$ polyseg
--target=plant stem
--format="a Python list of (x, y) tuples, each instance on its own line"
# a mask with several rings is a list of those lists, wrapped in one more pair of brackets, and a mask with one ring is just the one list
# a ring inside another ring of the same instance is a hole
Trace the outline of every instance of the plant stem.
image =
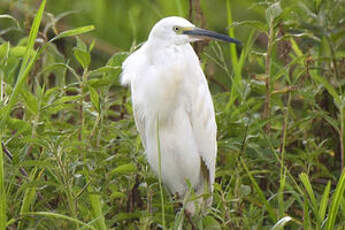
[(159, 178), (159, 184), (161, 200), (162, 215), (162, 219), (163, 229), (164, 230), (166, 229), (165, 216), (165, 209), (164, 200), (162, 184), (162, 180), (161, 165), (161, 152), (160, 143), (159, 126), (159, 113), (157, 116), (156, 128), (157, 144), (158, 160)]
[(327, 37), (327, 38), (329, 45), (331, 55), (331, 59), (333, 64), (334, 74), (336, 78), (336, 80), (340, 80), (340, 76), (337, 63), (336, 57), (336, 53), (334, 47), (332, 43), (333, 43), (329, 37)]
[[(270, 119), (271, 111), (271, 84), (270, 80), (271, 68), (271, 58), (273, 45), (274, 37), (274, 29), (272, 23), (269, 30), (268, 39), (267, 50), (265, 64), (265, 83), (266, 93), (264, 105), (263, 119)], [(271, 128), (271, 124), (270, 121), (267, 121), (266, 126), (265, 124), (264, 130), (266, 134), (269, 134)]]
[(280, 175), (280, 183), (278, 199), (279, 205), (279, 218), (283, 218), (284, 214), (285, 205), (284, 198), (284, 192), (286, 181), (286, 169), (284, 165), (285, 155), (286, 138), (287, 134), (288, 119), (290, 103), (291, 103), (291, 92), (289, 92), (288, 97), (287, 104), (284, 109), (284, 117), (282, 130), (281, 137), (281, 141), (280, 150), (281, 158), (280, 162), (281, 166)]
[(83, 141), (83, 132), (85, 120), (84, 113), (84, 109), (83, 104), (85, 95), (84, 94), (84, 87), (86, 86), (87, 82), (87, 68), (85, 68), (83, 72), (82, 78), (80, 84), (80, 95), (81, 95), (79, 103), (79, 110), (80, 128), (79, 137), (79, 141)]
[(3, 100), (4, 92), (4, 86), (3, 88), (4, 80), (3, 81), (4, 77), (3, 78), (4, 75), (2, 70), (0, 70), (0, 102), (4, 101)]
[(341, 149), (340, 153), (341, 163), (341, 167), (340, 172), (342, 172), (344, 168), (344, 108), (341, 108), (340, 113), (340, 133), (339, 137), (340, 141), (340, 147)]
[[(71, 188), (68, 171), (62, 161), (62, 149), (58, 149), (56, 155), (56, 160), (60, 169), (62, 175), (61, 176), (62, 182), (65, 188), (65, 194), (67, 199), (67, 203), (70, 210), (73, 218), (77, 218), (77, 206), (75, 202), (74, 203), (73, 189)], [(76, 225), (77, 229), (79, 229), (79, 225), (77, 222)]]
[[(0, 230), (5, 230), (6, 228), (7, 217), (6, 214), (6, 195), (4, 177), (5, 179), (4, 170), (4, 165), (3, 156), (2, 145), (0, 144)], [(1, 135), (0, 137), (0, 143), (3, 143), (1, 141)]]
[[(231, 26), (233, 22), (232, 17), (231, 9), (230, 0), (227, 0), (226, 4), (227, 10), (227, 23), (229, 27), (228, 33), (230, 37), (235, 37), (234, 34), (234, 28), (232, 27)], [(231, 43), (229, 44), (231, 57), (232, 61), (232, 65), (234, 69), (235, 72), (237, 72), (237, 68), (238, 60), (237, 56), (236, 45)]]
[[(344, 109), (342, 106), (340, 109), (340, 137), (339, 135), (340, 141), (340, 146), (341, 150), (340, 152), (341, 164), (340, 173), (343, 171), (344, 167)], [(339, 71), (338, 68), (337, 63), (335, 50), (333, 45), (332, 42), (328, 36), (327, 38), (328, 42), (331, 53), (331, 60), (333, 64), (334, 74), (336, 80), (339, 81), (340, 79)]]
[[(240, 66), (239, 66), (237, 54), (236, 45), (230, 43), (229, 46), (231, 59), (232, 67), (234, 75), (231, 80), (232, 86), (231, 84), (230, 96), (229, 100), (226, 106), (225, 111), (228, 113), (230, 108), (237, 98), (242, 87), (242, 75)], [(235, 37), (234, 32), (234, 28), (230, 26), (233, 24), (231, 9), (230, 0), (226, 0), (227, 14), (227, 23), (229, 27), (228, 33), (230, 37)]]

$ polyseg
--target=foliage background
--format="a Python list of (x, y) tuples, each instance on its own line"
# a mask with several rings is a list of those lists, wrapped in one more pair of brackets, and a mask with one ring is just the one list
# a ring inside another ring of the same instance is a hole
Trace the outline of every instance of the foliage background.
[[(213, 208), (206, 217), (195, 217), (193, 226), (199, 229), (345, 229), (345, 177), (343, 172), (344, 158), (344, 140), (345, 0), (283, 0), (279, 1), (197, 0), (150, 1), (146, 0), (48, 1), (41, 18), (38, 10), (46, 1), (16, 1), (0, 0), (0, 76), (1, 86), (0, 109), (2, 146), (0, 153), (0, 229), (161, 229), (164, 225), (162, 219), (166, 220), (165, 228), (174, 229), (181, 221), (182, 214), (178, 212), (177, 204), (165, 193), (165, 215), (163, 219), (158, 182), (146, 162), (133, 120), (130, 101), (130, 91), (119, 86), (121, 64), (128, 54), (144, 41), (155, 22), (164, 16), (177, 15), (190, 18), (190, 6), (192, 2), (192, 20), (195, 24), (220, 32), (233, 34), (245, 44), (241, 51), (226, 44), (213, 42), (195, 47), (198, 52), (211, 89), (217, 113), (218, 133), (218, 146), (217, 173)], [(190, 229), (191, 225), (185, 222), (185, 228)], [(71, 33), (61, 33), (75, 28)], [(39, 31), (35, 40), (35, 28)]]

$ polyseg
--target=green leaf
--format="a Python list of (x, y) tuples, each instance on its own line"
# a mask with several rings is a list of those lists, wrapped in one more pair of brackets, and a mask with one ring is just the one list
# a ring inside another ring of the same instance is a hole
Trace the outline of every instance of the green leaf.
[(304, 200), (304, 204), (303, 209), (304, 207), (303, 211), (304, 215), (304, 222), (303, 220), (304, 225), (304, 229), (312, 229), (308, 226), (310, 226), (310, 220), (309, 209), (308, 202), (306, 198), (308, 196), (304, 195), (305, 199)]
[(119, 166), (111, 171), (110, 174), (110, 175), (117, 174), (127, 174), (135, 172), (137, 169), (135, 165), (131, 163), (127, 163), (129, 164), (124, 164)]
[(315, 9), (318, 11), (319, 11), (320, 5), (322, 1), (323, 0), (314, 0), (315, 5)]
[(293, 219), (289, 216), (286, 216), (282, 218), (270, 229), (272, 230), (276, 230), (283, 229), (283, 228), (286, 224), (292, 220)]
[(259, 31), (263, 32), (267, 32), (268, 28), (267, 24), (264, 24), (263, 22), (255, 20), (245, 20), (240, 22), (235, 22), (230, 26), (243, 26), (243, 25), (251, 27)]
[(89, 32), (95, 29), (95, 26), (93, 25), (87, 25), (89, 26), (84, 26), (73, 29), (66, 31), (63, 32), (59, 34), (55, 37), (50, 40), (50, 42), (55, 41), (55, 40), (63, 38), (68, 37), (74, 36)]
[(332, 37), (330, 37), (332, 41), (332, 42), (336, 43), (340, 41), (340, 42), (343, 41), (344, 37), (345, 39), (345, 30), (343, 27), (342, 29), (338, 28), (340, 29), (334, 32), (330, 35)]
[(271, 219), (272, 220), (275, 222), (277, 219), (277, 217), (273, 208), (269, 203), (265, 196), (263, 192), (255, 180), (252, 174), (249, 170), (247, 166), (243, 160), (244, 159), (240, 158), (241, 163), (245, 170), (249, 178), (253, 185), (255, 190), (260, 198), (261, 202), (263, 202), (266, 208)]
[(319, 214), (320, 220), (323, 220), (325, 217), (327, 206), (328, 206), (329, 196), (331, 185), (331, 181), (329, 181), (326, 186), (322, 196), (321, 203), (320, 201)]
[(19, 135), (19, 133), (30, 132), (31, 130), (31, 126), (28, 122), (21, 119), (10, 118), (9, 120), (8, 118), (8, 126), (11, 130), (15, 130)]
[(100, 75), (105, 73), (109, 73), (121, 70), (121, 67), (119, 66), (110, 66), (106, 65), (108, 66), (104, 66), (97, 69), (89, 72), (89, 76)]
[[(28, 43), (26, 47), (26, 51), (22, 65), (20, 69), (20, 75), (23, 74), (28, 67), (29, 60), (32, 55), (32, 51), (34, 48), (35, 40), (36, 40), (40, 25), (44, 11), (46, 3), (46, 0), (42, 0), (42, 2), (38, 11), (34, 19), (30, 32), (28, 40)], [(26, 76), (24, 75), (22, 78), (23, 78)]]
[(46, 0), (42, 0), (40, 7), (34, 19), (30, 32), (27, 46), (23, 61), (18, 75), (18, 79), (10, 97), (0, 124), (0, 130), (3, 131), (11, 111), (17, 100), (17, 96), (18, 96), (25, 81), (37, 57), (37, 53), (36, 51), (32, 57), (32, 52), (38, 32), (45, 7), (46, 3)]
[(12, 16), (7, 14), (2, 14), (4, 15), (0, 15), (0, 19), (9, 19), (16, 23), (17, 28), (20, 28), (20, 24), (18, 20)]
[(89, 196), (94, 216), (96, 220), (97, 229), (100, 230), (106, 230), (107, 228), (105, 223), (105, 219), (102, 211), (101, 196), (99, 195), (94, 194), (90, 194)]
[(80, 95), (77, 95), (73, 96), (64, 96), (55, 101), (54, 104), (57, 103), (55, 104), (60, 104), (68, 102), (75, 101), (79, 100), (81, 96)]
[[(36, 199), (36, 190), (37, 188), (35, 186), (33, 187), (26, 188), (24, 194), (22, 204), (20, 210), (20, 215), (22, 215), (30, 211), (30, 208), (34, 203)], [(38, 170), (36, 166), (31, 172), (29, 178), (29, 182), (34, 182), (37, 174), (37, 173)], [(22, 223), (21, 221), (18, 226), (18, 229), (22, 228), (20, 227)], [(40, 174), (40, 173), (38, 174), (39, 176)], [(39, 177), (38, 175), (37, 177)]]
[(318, 111), (320, 112), (316, 114), (318, 115), (322, 118), (326, 120), (339, 134), (340, 132), (339, 125), (337, 120), (328, 115), (324, 112), (322, 111)]
[(98, 113), (100, 113), (100, 109), (99, 96), (97, 92), (93, 87), (89, 85), (88, 88), (89, 88), (90, 96), (91, 101), (93, 105), (96, 109)]
[(5, 182), (4, 165), (2, 145), (2, 138), (0, 134), (0, 230), (4, 230), (6, 229), (7, 215), (6, 213), (7, 205), (6, 193)]
[(113, 80), (108, 77), (103, 77), (105, 78), (95, 79), (91, 79), (88, 81), (88, 85), (93, 86), (91, 87), (97, 88), (107, 86), (111, 86), (113, 84), (114, 80)]
[(130, 213), (124, 212), (120, 212), (122, 213), (118, 213), (115, 217), (116, 218), (114, 218), (116, 222), (119, 222), (125, 220), (130, 220), (139, 218), (141, 215), (141, 213), (139, 212)]
[(318, 209), (317, 208), (317, 204), (316, 200), (315, 195), (310, 182), (307, 175), (308, 174), (302, 173), (298, 175), (300, 176), (299, 177), (305, 188), (309, 196), (309, 197), (311, 200), (313, 207), (314, 210)]
[(203, 227), (203, 229), (208, 230), (220, 230), (222, 229), (220, 225), (216, 219), (214, 217), (210, 216), (205, 216), (207, 217), (204, 217), (202, 221)]
[(96, 41), (94, 40), (92, 40), (91, 45), (90, 43), (88, 51), (91, 53), (95, 45)]
[(10, 47), (10, 43), (8, 42), (6, 42), (0, 45), (0, 60), (7, 60), (9, 55)]
[(293, 50), (297, 56), (298, 57), (303, 57), (304, 55), (302, 51), (300, 49), (298, 45), (295, 41), (295, 39), (291, 38), (290, 39), (290, 40), (292, 47)]
[(43, 110), (48, 110), (49, 113), (55, 113), (61, 110), (74, 107), (76, 105), (72, 104), (66, 104), (64, 103), (76, 101), (80, 99), (80, 95), (75, 95), (77, 96), (64, 96), (58, 99), (51, 104), (47, 105), (48, 106), (43, 107)]
[(118, 52), (120, 53), (116, 53), (108, 60), (106, 65), (109, 66), (121, 66), (123, 62), (128, 56), (129, 54), (126, 52)]
[(83, 40), (78, 37), (76, 37), (76, 41), (77, 41), (76, 47), (84, 51), (89, 52), (87, 46)]
[(278, 2), (271, 4), (266, 10), (266, 20), (270, 26), (273, 25), (274, 20), (278, 17), (279, 17), (282, 12), (282, 9), (280, 5), (280, 2)]
[(19, 166), (22, 167), (36, 167), (49, 169), (54, 167), (53, 166), (50, 162), (46, 160), (47, 161), (33, 160), (26, 160), (21, 162), (17, 165)]
[(126, 196), (126, 194), (121, 192), (113, 191), (110, 197), (112, 199), (125, 198)]
[(65, 68), (70, 71), (77, 80), (79, 80), (79, 76), (78, 75), (73, 68), (68, 65), (69, 64), (61, 63), (54, 63), (50, 65), (49, 65), (41, 70), (39, 74), (39, 75), (45, 72), (48, 72), (54, 70), (58, 68)]
[(331, 56), (331, 48), (328, 38), (325, 36), (323, 36), (321, 40), (320, 48), (319, 53), (320, 56), (329, 57)]
[(43, 108), (46, 109), (47, 113), (50, 114), (54, 114), (58, 113), (58, 112), (63, 110), (70, 111), (74, 108), (75, 108), (75, 105), (73, 104), (54, 104), (54, 105), (47, 107)]
[(319, 83), (325, 87), (328, 92), (333, 98), (336, 104), (339, 109), (342, 109), (343, 105), (342, 100), (341, 102), (340, 97), (337, 92), (335, 88), (324, 78), (320, 76), (319, 75), (316, 70), (312, 70), (311, 72), (310, 70), (310, 74), (313, 80)]
[[(26, 53), (26, 47), (24, 46), (15, 46), (10, 49), (9, 55), (12, 56), (19, 58), (24, 56)], [(32, 58), (35, 55), (36, 51), (32, 49), (29, 52), (29, 54)]]
[(326, 226), (326, 230), (331, 230), (335, 229), (334, 227), (336, 219), (338, 212), (339, 207), (342, 199), (344, 199), (345, 183), (345, 170), (343, 170), (338, 183), (334, 194), (332, 197), (332, 199), (331, 208), (330, 208), (327, 222)]
[(23, 97), (24, 103), (26, 107), (29, 111), (35, 115), (37, 115), (39, 110), (39, 103), (37, 99), (32, 93), (28, 91), (23, 89), (21, 92), (21, 93)]
[(87, 224), (77, 219), (73, 218), (69, 216), (66, 216), (61, 214), (49, 212), (27, 212), (22, 214), (24, 215), (22, 216), (30, 216), (28, 217), (32, 218), (32, 216), (40, 216), (52, 218), (62, 219), (70, 221), (74, 223), (76, 223), (93, 230), (97, 230), (92, 226), (93, 225)]
[(74, 51), (74, 55), (77, 60), (79, 63), (83, 68), (84, 69), (88, 68), (89, 65), (91, 60), (90, 54), (88, 52), (78, 48), (76, 48), (72, 51)]

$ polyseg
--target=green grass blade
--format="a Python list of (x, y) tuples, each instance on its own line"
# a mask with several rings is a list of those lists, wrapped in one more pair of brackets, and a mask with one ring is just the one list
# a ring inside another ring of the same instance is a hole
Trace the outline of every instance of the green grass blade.
[[(307, 174), (303, 173), (302, 172), (299, 176), (300, 179), (305, 188), (306, 191), (310, 199), (311, 203), (311, 207), (314, 214), (316, 218), (319, 227), (320, 225), (321, 227), (321, 222), (322, 220), (318, 217), (320, 217), (318, 211), (318, 204), (315, 195), (308, 177)], [(305, 197), (307, 197), (306, 195)]]
[(95, 27), (94, 25), (90, 25), (86, 26), (83, 26), (73, 29), (62, 32), (50, 40), (49, 42), (52, 42), (58, 39), (65, 38), (65, 37), (69, 37), (78, 35), (92, 31), (96, 28)]
[(225, 111), (228, 112), (242, 90), (242, 71), (244, 64), (246, 61), (254, 43), (255, 34), (255, 30), (252, 30), (249, 35), (246, 43), (242, 50), (240, 58), (237, 64), (238, 70), (239, 72), (233, 79), (231, 87), (230, 98), (225, 108)]
[(42, 2), (38, 11), (34, 19), (30, 32), (25, 54), (19, 72), (18, 79), (15, 86), (6, 108), (4, 112), (4, 114), (0, 124), (0, 129), (3, 130), (7, 120), (12, 108), (14, 105), (19, 94), (23, 84), (29, 73), (37, 57), (37, 52), (32, 52), (34, 47), (35, 41), (37, 37), (38, 32), (42, 17), (45, 8), (46, 2), (46, 0), (42, 0)]
[(6, 195), (5, 184), (4, 179), (5, 181), (4, 168), (3, 153), (2, 149), (1, 140), (2, 139), (0, 135), (0, 230), (5, 230), (6, 228), (6, 224), (7, 220), (6, 211), (7, 204), (6, 203)]
[(284, 214), (284, 209), (285, 205), (284, 198), (284, 191), (286, 183), (286, 169), (284, 168), (283, 161), (282, 162), (280, 177), (280, 184), (278, 196), (279, 212), (279, 217), (282, 217)]
[(107, 230), (106, 224), (105, 223), (105, 219), (102, 210), (101, 199), (100, 195), (92, 194), (89, 195), (90, 200), (94, 215), (97, 220), (96, 219), (96, 224), (99, 230)]
[(340, 179), (338, 183), (334, 194), (332, 198), (332, 200), (331, 207), (329, 212), (328, 219), (326, 227), (326, 230), (331, 230), (335, 229), (334, 227), (336, 218), (338, 213), (339, 207), (342, 199), (344, 199), (345, 183), (345, 170), (343, 170)]
[(309, 209), (307, 198), (306, 194), (305, 196), (304, 194), (305, 199), (304, 200), (304, 205), (303, 210), (304, 216), (303, 220), (304, 219), (303, 223), (304, 227), (304, 229), (312, 229), (310, 224)]
[(310, 74), (313, 80), (324, 86), (330, 95), (332, 95), (332, 96), (335, 101), (337, 106), (342, 105), (342, 102), (339, 95), (334, 87), (324, 78), (319, 75), (316, 70), (312, 70), (311, 72), (310, 70)]
[(10, 19), (11, 20), (16, 24), (17, 28), (20, 28), (20, 24), (18, 20), (12, 16), (7, 14), (2, 14), (1, 16), (0, 14), (0, 19)]
[(286, 216), (282, 218), (270, 229), (272, 230), (276, 230), (283, 229), (283, 228), (286, 224), (292, 220), (293, 219), (289, 216)]
[[(236, 99), (238, 95), (238, 92), (240, 92), (242, 83), (241, 69), (238, 63), (238, 59), (237, 54), (236, 45), (230, 43), (229, 45), (230, 49), (230, 53), (232, 65), (234, 76), (232, 80), (232, 84), (229, 101), (226, 107), (226, 112), (228, 112), (231, 106)], [(231, 9), (230, 0), (226, 0), (227, 14), (227, 20), (228, 26), (232, 25), (232, 16)], [(234, 29), (233, 27), (229, 27), (228, 33), (230, 37), (235, 37), (234, 34)]]
[[(236, 46), (237, 45), (229, 43), (230, 48), (230, 52), (234, 70), (235, 73), (239, 73), (238, 66), (238, 60), (237, 55)], [(227, 13), (227, 22), (228, 26), (232, 25), (232, 16), (231, 9), (230, 0), (228, 0), (226, 1)], [(234, 34), (234, 29), (233, 27), (229, 27), (229, 31), (228, 32), (230, 37), (235, 37)]]
[(74, 223), (79, 224), (88, 228), (89, 229), (96, 230), (93, 226), (85, 223), (77, 219), (71, 217), (56, 213), (48, 212), (29, 212), (22, 215), (25, 216), (42, 216), (50, 218), (55, 218), (67, 220)]
[(273, 208), (269, 203), (266, 198), (263, 192), (260, 188), (259, 186), (252, 175), (252, 174), (249, 170), (247, 166), (243, 160), (244, 159), (240, 158), (241, 163), (246, 171), (249, 178), (253, 185), (255, 190), (258, 194), (260, 198), (267, 210), (270, 217), (273, 222), (277, 222), (277, 217)]
[(256, 32), (255, 30), (251, 30), (247, 39), (247, 41), (245, 45), (242, 49), (239, 61), (238, 60), (238, 65), (242, 73), (242, 71), (243, 67), (246, 60), (248, 56), (251, 51), (255, 41), (256, 35), (255, 37)]
[[(30, 206), (35, 202), (36, 194), (36, 187), (32, 187), (25, 189), (24, 195), (22, 201), (20, 212), (20, 216), (21, 215), (30, 211)], [(37, 168), (34, 168), (31, 173), (28, 179), (29, 179), (30, 182), (35, 180), (35, 179), (37, 172)], [(21, 229), (22, 225), (22, 222), (20, 221), (17, 228), (20, 229)]]
[(331, 186), (331, 182), (329, 181), (326, 186), (322, 196), (321, 203), (320, 201), (319, 214), (320, 220), (323, 220), (325, 217), (327, 206), (328, 206), (329, 196)]
[(307, 192), (312, 203), (314, 209), (316, 210), (317, 208), (317, 204), (316, 200), (315, 195), (310, 182), (307, 175), (305, 173), (301, 173), (299, 176), (299, 177), (305, 188)]
[(23, 61), (22, 65), (21, 65), (19, 77), (22, 74), (27, 66), (28, 63), (31, 55), (30, 55), (34, 47), (35, 41), (37, 37), (38, 32), (43, 14), (45, 8), (46, 2), (46, 0), (42, 0), (42, 2), (38, 11), (33, 21), (33, 23), (30, 32), (27, 46)]
[[(290, 42), (291, 42), (292, 49), (298, 57), (303, 57), (304, 55), (303, 53), (300, 49), (298, 45), (294, 39), (292, 38), (290, 38)], [(302, 60), (301, 63), (302, 64), (303, 64)]]

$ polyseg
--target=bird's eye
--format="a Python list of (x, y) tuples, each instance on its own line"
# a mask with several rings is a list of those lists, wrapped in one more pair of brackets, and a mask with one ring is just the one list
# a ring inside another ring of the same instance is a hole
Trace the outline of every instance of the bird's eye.
[(178, 26), (173, 26), (173, 31), (178, 32), (180, 31), (180, 27)]

